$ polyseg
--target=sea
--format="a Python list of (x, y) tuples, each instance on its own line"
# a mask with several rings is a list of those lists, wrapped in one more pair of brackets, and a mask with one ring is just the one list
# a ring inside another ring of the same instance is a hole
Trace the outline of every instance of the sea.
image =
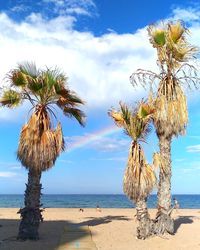
[[(57, 194), (59, 195), (53, 194), (43, 194), (41, 200), (41, 204), (42, 202), (44, 208), (95, 208), (97, 205), (102, 208), (135, 208), (134, 204), (124, 195), (118, 194), (105, 194), (107, 195), (101, 194), (95, 195), (77, 194)], [(176, 198), (180, 204), (180, 208), (195, 209), (200, 208), (200, 195), (182, 195), (176, 194), (178, 195), (172, 195), (172, 198)], [(11, 195), (6, 194), (4, 195), (0, 195), (0, 208), (18, 208), (23, 207), (23, 203), (24, 197), (23, 195)], [(157, 200), (157, 195), (151, 195), (148, 200), (148, 208), (156, 208)]]

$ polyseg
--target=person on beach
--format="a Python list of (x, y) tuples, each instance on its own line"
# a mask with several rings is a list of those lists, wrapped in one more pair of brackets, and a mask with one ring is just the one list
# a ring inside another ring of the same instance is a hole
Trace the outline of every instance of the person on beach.
[(175, 197), (173, 198), (174, 202), (174, 207), (176, 210), (177, 213), (179, 208), (180, 207), (178, 202)]
[(98, 204), (96, 207), (96, 211), (99, 212), (101, 212), (101, 210)]

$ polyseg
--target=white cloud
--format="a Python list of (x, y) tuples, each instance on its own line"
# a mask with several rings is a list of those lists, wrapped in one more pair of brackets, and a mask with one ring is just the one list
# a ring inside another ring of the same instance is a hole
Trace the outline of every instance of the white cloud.
[(187, 152), (192, 152), (196, 153), (200, 152), (200, 144), (195, 145), (189, 146), (186, 148)]
[(97, 9), (95, 4), (94, 1), (90, 0), (43, 0), (43, 3), (46, 4), (52, 4), (54, 12), (60, 15), (69, 15), (67, 14), (74, 15), (81, 15), (92, 16), (97, 15)]
[(0, 172), (0, 177), (8, 178), (15, 177), (17, 174), (13, 172)]
[(68, 8), (66, 11), (67, 14), (73, 14), (82, 15), (91, 16), (91, 13), (86, 10), (83, 8), (77, 7), (73, 7), (75, 8)]
[(122, 151), (127, 150), (130, 143), (130, 141), (126, 139), (121, 139), (113, 138), (103, 137), (98, 140), (94, 141), (90, 146), (92, 148), (94, 148), (99, 151), (106, 152), (111, 152)]
[(186, 22), (190, 22), (190, 23), (195, 21), (199, 21), (200, 13), (199, 9), (198, 8), (194, 8), (190, 7), (186, 9), (178, 8), (174, 9), (173, 12), (173, 18), (178, 20), (182, 20)]
[[(61, 15), (49, 20), (37, 13), (32, 13), (23, 21), (17, 24), (4, 13), (0, 13), (0, 53), (5, 62), (1, 65), (0, 82), (9, 70), (15, 67), (17, 62), (27, 61), (35, 61), (39, 68), (46, 65), (49, 67), (59, 66), (69, 77), (69, 87), (75, 90), (86, 102), (86, 112), (89, 110), (107, 110), (112, 106), (117, 106), (120, 100), (124, 100), (129, 103), (132, 103), (147, 93), (141, 87), (134, 90), (129, 81), (129, 76), (138, 68), (142, 68), (157, 71), (156, 60), (156, 52), (150, 44), (147, 36), (146, 27), (137, 31), (133, 34), (124, 34), (110, 33), (97, 37), (89, 32), (81, 32), (74, 30), (74, 24), (77, 19), (73, 16), (67, 15)], [(93, 1), (75, 1), (69, 0), (70, 8), (82, 8), (87, 11), (89, 7), (95, 6)], [(200, 28), (195, 26), (190, 29), (194, 32), (200, 43)], [(12, 115), (7, 110), (1, 110), (0, 119)], [(61, 6), (67, 3), (63, 0), (58, 1), (50, 0), (44, 0), (47, 2), (52, 2)], [(177, 8), (174, 12), (174, 18), (180, 16), (183, 10)], [(194, 10), (187, 10), (193, 14)]]
[[(31, 13), (30, 15), (26, 17), (26, 21), (20, 26), (18, 30), (19, 32), (23, 33), (24, 36), (27, 36), (27, 38), (31, 38), (35, 39), (36, 37), (35, 35), (38, 34), (39, 29), (41, 32), (42, 30), (46, 33), (43, 34), (42, 33), (40, 37), (37, 37), (37, 40), (38, 40), (42, 38), (46, 38), (48, 32), (60, 32), (64, 30), (70, 30), (72, 29), (75, 22), (76, 22), (76, 18), (72, 16), (59, 16), (49, 20), (48, 21), (45, 19), (43, 17), (40, 13)], [(31, 29), (30, 31), (29, 28), (32, 28), (32, 31), (35, 31), (31, 33)], [(26, 33), (24, 32), (28, 32), (28, 34)]]
[(134, 100), (142, 93), (142, 89), (134, 90), (129, 81), (129, 77), (134, 70), (139, 67), (148, 68), (152, 68), (155, 63), (154, 58), (155, 52), (149, 44), (147, 37), (146, 30), (144, 29), (138, 31), (134, 34), (126, 34), (122, 35), (114, 34), (106, 34), (100, 37), (96, 37), (88, 32), (80, 32), (70, 29), (73, 21), (61, 16), (47, 21), (39, 14), (32, 14), (19, 24), (10, 19), (7, 15), (2, 13), (0, 16), (0, 49), (1, 57), (5, 59), (1, 69), (0, 78), (1, 80), (8, 71), (16, 66), (16, 63), (27, 60), (36, 62), (39, 67), (46, 65), (49, 67), (56, 66), (60, 67), (69, 77), (69, 86), (75, 90), (84, 98), (87, 103), (87, 109), (94, 109), (101, 108), (107, 110), (112, 105), (117, 105), (119, 101), (126, 99), (127, 101)]
[(29, 7), (22, 4), (18, 5), (17, 5), (10, 9), (12, 12), (23, 12), (28, 10), (29, 8)]

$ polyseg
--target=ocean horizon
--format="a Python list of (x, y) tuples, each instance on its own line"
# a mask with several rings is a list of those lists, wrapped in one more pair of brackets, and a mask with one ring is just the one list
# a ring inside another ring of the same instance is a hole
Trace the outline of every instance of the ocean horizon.
[[(42, 207), (47, 208), (94, 208), (98, 205), (102, 208), (135, 208), (134, 204), (123, 194), (43, 194), (41, 198)], [(172, 198), (176, 197), (180, 205), (180, 208), (191, 209), (196, 209), (200, 208), (200, 194), (172, 194)], [(18, 208), (23, 207), (24, 198), (24, 194), (0, 194), (0, 208)], [(156, 208), (157, 204), (157, 195), (155, 194), (150, 195), (147, 203), (149, 208)]]

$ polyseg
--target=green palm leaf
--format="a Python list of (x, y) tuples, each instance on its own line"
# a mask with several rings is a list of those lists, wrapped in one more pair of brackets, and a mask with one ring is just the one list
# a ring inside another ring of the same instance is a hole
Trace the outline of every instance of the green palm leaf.
[(85, 116), (84, 112), (79, 109), (75, 108), (73, 108), (65, 106), (61, 106), (62, 111), (63, 109), (63, 114), (66, 116), (71, 117), (69, 118), (73, 117), (78, 121), (81, 126), (84, 126), (85, 124)]

